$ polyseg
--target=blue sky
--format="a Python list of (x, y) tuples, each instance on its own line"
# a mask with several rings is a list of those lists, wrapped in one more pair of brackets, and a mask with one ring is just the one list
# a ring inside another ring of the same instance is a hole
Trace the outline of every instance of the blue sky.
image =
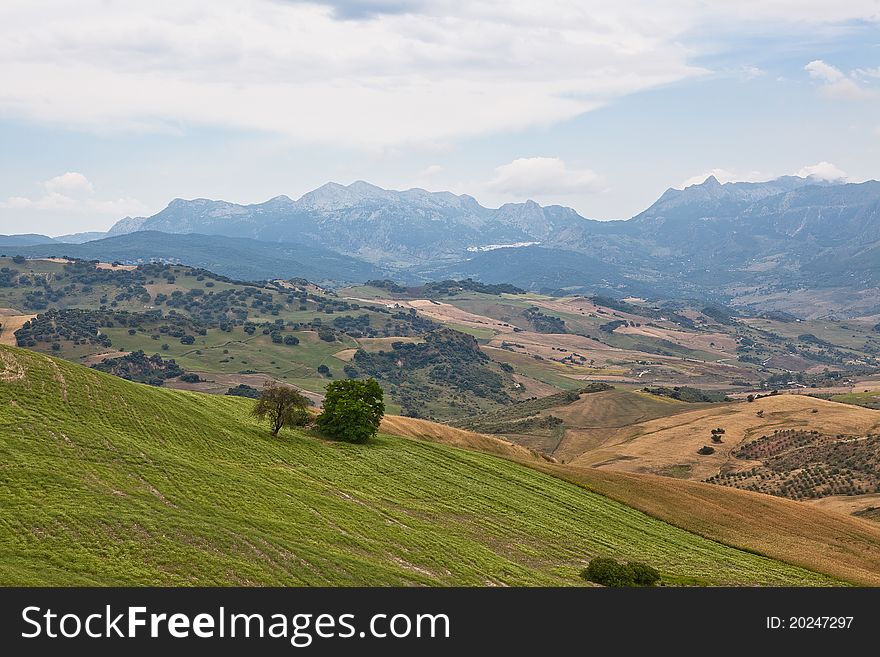
[(880, 177), (880, 4), (875, 0), (830, 2), (779, 0), (716, 3), (693, 0), (448, 2), (444, 0), (376, 0), (315, 3), (286, 0), (157, 0), (144, 7), (125, 2), (39, 0), (0, 5), (0, 233), (40, 232), (53, 235), (84, 230), (104, 230), (123, 215), (153, 214), (175, 197), (206, 197), (255, 203), (282, 193), (295, 197), (330, 180), (348, 183), (360, 178), (388, 188), (420, 187), (471, 194), (487, 206), (527, 199), (569, 205), (591, 219), (625, 218), (645, 208), (667, 188), (699, 180), (711, 173), (724, 180), (760, 180), (791, 173), (857, 181)]

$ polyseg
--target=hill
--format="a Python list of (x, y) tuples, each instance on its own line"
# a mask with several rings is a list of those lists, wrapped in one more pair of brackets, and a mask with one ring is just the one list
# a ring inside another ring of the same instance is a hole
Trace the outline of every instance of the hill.
[[(760, 398), (753, 403), (723, 403), (622, 427), (593, 449), (585, 452), (572, 462), (584, 465), (595, 465), (617, 470), (666, 474), (692, 479), (704, 479), (722, 472), (738, 472), (749, 468), (751, 464), (735, 457), (734, 452), (743, 445), (779, 430), (817, 431), (829, 435), (867, 436), (880, 430), (880, 412), (874, 410), (797, 395), (775, 395)], [(714, 444), (711, 438), (711, 429), (723, 428), (722, 443)], [(696, 451), (706, 444), (716, 449), (712, 455), (701, 455)]]
[[(164, 385), (222, 393), (240, 384), (261, 386), (265, 379), (276, 379), (320, 395), (329, 379), (368, 374), (382, 378), (393, 411), (404, 407), (409, 413), (445, 417), (460, 415), (472, 407), (485, 409), (507, 403), (518, 391), (510, 374), (487, 358), (470, 335), (451, 331), (411, 310), (340, 298), (332, 292), (300, 279), (248, 284), (190, 266), (155, 263), (133, 266), (113, 266), (89, 261), (45, 260), (16, 261), (0, 257), (0, 340), (102, 368), (100, 360), (124, 357), (126, 352), (142, 352), (148, 357), (173, 358), (182, 369), (203, 379), (196, 384), (169, 376), (141, 378)], [(104, 371), (122, 372), (112, 361)], [(407, 361), (403, 370), (397, 360)]]
[(522, 401), (497, 411), (472, 416), (457, 423), (460, 427), (501, 435), (514, 442), (540, 451), (563, 462), (569, 462), (598, 447), (625, 427), (656, 418), (671, 416), (693, 409), (693, 404), (660, 397), (643, 392), (611, 387), (605, 384), (595, 383), (586, 387), (533, 400)]
[(34, 234), (17, 234), (15, 235), (0, 235), (0, 249), (7, 248), (13, 248), (41, 244), (50, 243), (54, 241), (53, 239), (44, 235)]
[(0, 346), (0, 502), (4, 510), (0, 531), (0, 582), (5, 585), (222, 585), (408, 585), (554, 585), (579, 583), (577, 572), (593, 554), (639, 559), (659, 568), (668, 583), (829, 585), (833, 579), (699, 537), (582, 488), (503, 459), (442, 445), (381, 435), (373, 444), (360, 446), (330, 442), (294, 431), (275, 439), (248, 417), (249, 400), (159, 389), (126, 381), (29, 351)]
[(860, 519), (878, 520), (879, 495), (825, 497), (806, 504), (734, 488), (653, 475), (554, 463), (496, 438), (420, 420), (393, 418), (402, 421), (403, 427), (389, 422), (388, 429), (396, 433), (452, 443), (507, 458), (610, 497), (667, 522), (729, 545), (770, 556), (866, 585), (880, 586), (880, 526)]
[(317, 282), (354, 282), (383, 277), (385, 270), (356, 258), (344, 255), (316, 244), (265, 242), (219, 235), (181, 234), (175, 235), (153, 231), (144, 231), (80, 243), (53, 243), (33, 246), (16, 246), (15, 252), (30, 258), (59, 257), (139, 264), (154, 262), (184, 263), (190, 266), (206, 269), (237, 280), (257, 281), (298, 277)]

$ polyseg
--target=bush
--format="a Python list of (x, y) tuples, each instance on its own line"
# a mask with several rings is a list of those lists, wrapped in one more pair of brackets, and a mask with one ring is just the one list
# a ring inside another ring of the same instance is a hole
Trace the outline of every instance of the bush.
[(585, 570), (580, 575), (585, 579), (609, 587), (645, 587), (654, 586), (661, 578), (660, 573), (654, 568), (639, 562), (619, 563), (614, 559), (606, 557), (597, 557), (592, 559)]
[(715, 453), (715, 449), (713, 447), (705, 445), (698, 450), (697, 449), (697, 453), (701, 455), (710, 455), (714, 453)]
[(189, 383), (198, 383), (202, 381), (198, 374), (192, 373), (188, 373), (180, 376), (178, 378), (179, 381)]
[(647, 587), (656, 585), (660, 581), (661, 577), (659, 571), (652, 567), (640, 562), (629, 562), (628, 566), (633, 573), (633, 579), (636, 586), (640, 586)]

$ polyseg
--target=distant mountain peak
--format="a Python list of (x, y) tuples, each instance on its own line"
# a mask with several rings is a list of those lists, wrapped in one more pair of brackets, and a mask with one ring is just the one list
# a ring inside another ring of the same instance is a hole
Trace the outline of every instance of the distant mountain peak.
[(348, 185), (348, 189), (354, 192), (361, 194), (384, 195), (389, 191), (380, 187), (362, 180), (358, 180)]

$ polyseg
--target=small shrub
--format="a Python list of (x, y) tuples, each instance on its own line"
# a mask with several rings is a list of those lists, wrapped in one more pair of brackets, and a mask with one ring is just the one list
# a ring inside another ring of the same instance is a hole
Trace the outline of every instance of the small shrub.
[(705, 445), (698, 450), (697, 449), (697, 453), (701, 455), (710, 455), (716, 452), (714, 448), (710, 446)]
[(596, 557), (590, 561), (587, 568), (581, 574), (582, 578), (609, 587), (627, 587), (654, 586), (660, 581), (661, 577), (659, 572), (652, 567), (639, 562), (619, 563), (614, 559), (606, 557)]

